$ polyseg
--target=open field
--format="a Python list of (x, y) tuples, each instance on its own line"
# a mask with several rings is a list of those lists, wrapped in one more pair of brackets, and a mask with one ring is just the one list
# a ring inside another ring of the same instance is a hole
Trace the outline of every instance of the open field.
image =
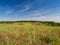
[[(47, 25), (46, 24), (48, 23), (43, 24), (45, 23), (31, 22), (21, 22), (7, 23), (2, 23), (4, 22), (0, 23), (0, 45), (60, 45), (60, 26), (56, 26), (56, 23), (53, 27), (51, 24)], [(58, 25), (59, 25), (59, 24), (58, 23)]]

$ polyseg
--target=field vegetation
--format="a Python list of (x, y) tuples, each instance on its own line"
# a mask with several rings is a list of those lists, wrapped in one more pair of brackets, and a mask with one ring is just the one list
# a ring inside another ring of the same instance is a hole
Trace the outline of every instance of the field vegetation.
[(50, 22), (34, 21), (20, 21), (22, 22), (18, 21), (12, 22), (13, 21), (9, 22), (8, 21), (6, 22), (0, 22), (0, 45), (60, 45), (60, 23)]

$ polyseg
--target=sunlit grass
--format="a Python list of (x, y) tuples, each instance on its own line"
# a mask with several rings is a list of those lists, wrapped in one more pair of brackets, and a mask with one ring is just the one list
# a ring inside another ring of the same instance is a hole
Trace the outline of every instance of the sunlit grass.
[(19, 23), (18, 22), (14, 23), (10, 24), (11, 23), (7, 24), (6, 23), (4, 24), (5, 23), (0, 24), (0, 45), (60, 45), (60, 27), (58, 26), (49, 26), (42, 24), (37, 25), (36, 23), (27, 22), (21, 23), (23, 22)]

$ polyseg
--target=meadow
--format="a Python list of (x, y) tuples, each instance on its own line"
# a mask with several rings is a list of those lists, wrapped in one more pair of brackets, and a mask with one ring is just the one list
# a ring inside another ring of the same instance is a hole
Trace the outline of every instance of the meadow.
[(59, 26), (60, 23), (56, 23), (48, 22), (50, 23), (42, 22), (0, 22), (0, 45), (60, 45), (60, 24)]

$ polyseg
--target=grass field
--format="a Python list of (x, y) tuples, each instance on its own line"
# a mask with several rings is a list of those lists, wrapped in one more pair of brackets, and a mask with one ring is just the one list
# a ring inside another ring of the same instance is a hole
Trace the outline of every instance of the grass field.
[(36, 24), (38, 23), (32, 22), (34, 23), (30, 22), (16, 22), (14, 23), (0, 23), (0, 45), (60, 45), (60, 26), (52, 26), (46, 25), (42, 23)]

